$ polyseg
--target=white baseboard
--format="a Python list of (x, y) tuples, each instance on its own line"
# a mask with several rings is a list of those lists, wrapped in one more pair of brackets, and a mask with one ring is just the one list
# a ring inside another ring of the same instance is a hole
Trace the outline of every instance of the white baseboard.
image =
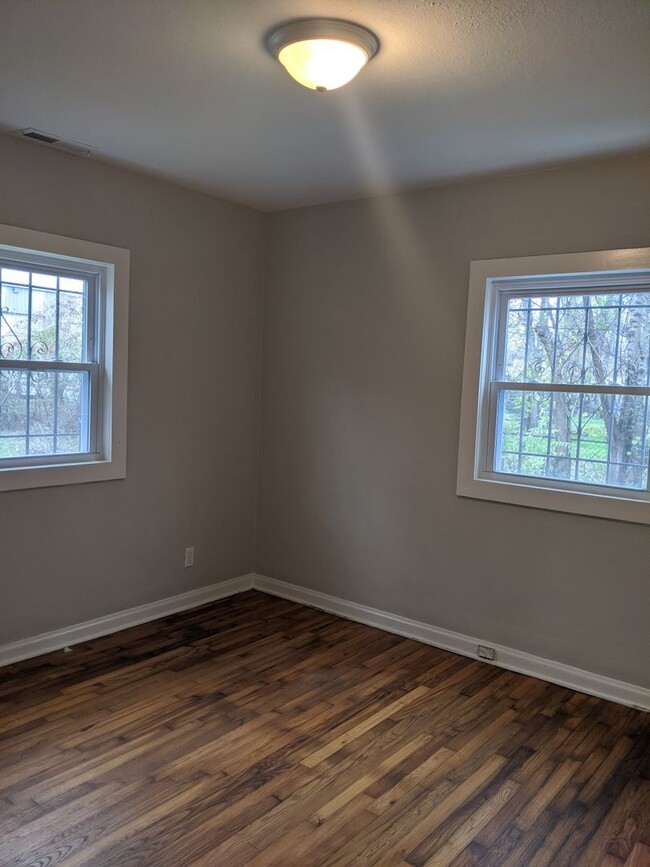
[(542, 679), (578, 691), (646, 711), (650, 711), (650, 690), (508, 647), (497, 645), (490, 641), (466, 635), (288, 583), (256, 574), (252, 580), (255, 589), (352, 620), (466, 656), (477, 659), (476, 648), (479, 643), (489, 645), (495, 649), (495, 659), (491, 664), (516, 672)]
[(37, 656), (90, 640), (182, 611), (197, 607), (210, 602), (252, 589), (254, 576), (249, 574), (196, 589), (151, 603), (128, 609), (61, 629), (48, 632), (32, 637), (0, 645), (0, 666)]
[(252, 589), (283, 598), (469, 657), (476, 659), (476, 644), (487, 644), (495, 649), (494, 665), (645, 711), (650, 711), (650, 690), (488, 641), (459, 633), (261, 575), (252, 573), (71, 626), (0, 646), (0, 666), (47, 653), (189, 609)]

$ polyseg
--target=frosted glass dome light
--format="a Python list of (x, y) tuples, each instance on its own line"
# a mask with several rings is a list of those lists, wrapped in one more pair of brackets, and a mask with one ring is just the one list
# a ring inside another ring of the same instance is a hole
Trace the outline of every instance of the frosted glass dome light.
[(321, 92), (336, 89), (350, 82), (377, 52), (379, 45), (377, 38), (369, 30), (351, 22), (334, 19), (307, 19), (287, 23), (275, 29), (267, 38), (267, 47), (296, 81), (307, 88)]

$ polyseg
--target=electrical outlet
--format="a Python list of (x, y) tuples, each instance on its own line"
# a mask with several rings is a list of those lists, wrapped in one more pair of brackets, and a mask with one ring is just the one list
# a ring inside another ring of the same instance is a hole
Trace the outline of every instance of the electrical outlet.
[(494, 648), (484, 645), (477, 645), (477, 653), (478, 657), (484, 659), (493, 661), (495, 658), (495, 652)]
[(184, 564), (185, 568), (194, 566), (194, 547), (187, 547), (184, 551)]

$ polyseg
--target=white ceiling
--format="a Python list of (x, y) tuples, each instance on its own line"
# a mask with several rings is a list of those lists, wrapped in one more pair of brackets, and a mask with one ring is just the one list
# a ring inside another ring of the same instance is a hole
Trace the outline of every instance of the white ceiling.
[[(0, 123), (5, 130), (31, 126), (97, 147), (97, 157), (132, 165), (239, 202), (270, 209), (355, 197), (395, 187), (425, 185), (445, 179), (647, 147), (650, 142), (650, 2), (643, 0), (176, 0), (0, 0)], [(263, 35), (275, 24), (287, 19), (321, 14), (351, 19), (374, 29), (381, 41), (381, 51), (352, 85), (324, 95), (300, 88), (262, 48)]]

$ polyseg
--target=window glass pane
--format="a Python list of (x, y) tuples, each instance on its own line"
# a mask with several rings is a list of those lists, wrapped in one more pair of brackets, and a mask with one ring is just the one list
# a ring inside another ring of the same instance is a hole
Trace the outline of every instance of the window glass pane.
[(78, 293), (83, 293), (85, 285), (85, 281), (81, 279), (61, 276), (60, 281), (60, 287), (62, 291)]
[(502, 390), (499, 396), (495, 443), (495, 467), (498, 472), (640, 490), (648, 488), (648, 450), (650, 446), (650, 400), (648, 396)]
[(11, 283), (29, 285), (29, 271), (27, 270), (17, 269), (4, 267), (0, 269), (2, 282), (7, 282)]
[(77, 435), (59, 435), (57, 442), (57, 454), (77, 453), (88, 450), (82, 448), (80, 444), (80, 437)]
[(32, 285), (38, 287), (56, 289), (57, 287), (57, 276), (50, 274), (46, 274), (32, 273)]
[(54, 360), (57, 356), (57, 291), (32, 288), (31, 297), (32, 310), (31, 317), (30, 352), (30, 358), (40, 360)]
[(643, 386), (650, 384), (650, 292), (628, 292), (622, 293), (590, 294), (508, 298), (505, 327), (503, 376), (508, 381), (566, 384), (605, 385), (609, 384)]
[(65, 371), (58, 374), (58, 381), (57, 398), (58, 402), (57, 423), (57, 453), (88, 451), (87, 439), (88, 435), (88, 421), (86, 417), (88, 400), (88, 374), (80, 375), (76, 372)]
[(31, 435), (29, 439), (29, 454), (32, 455), (48, 456), (56, 453), (54, 445), (54, 438), (50, 436)]
[(2, 283), (0, 295), (0, 358), (12, 360), (24, 360), (26, 356), (26, 349), (28, 338), (29, 288), (7, 283)]
[(82, 279), (1, 268), (2, 282), (0, 288), (0, 358), (12, 360), (55, 360), (71, 362), (79, 362), (87, 360), (85, 356), (87, 293), (87, 281)]
[(10, 370), (2, 369), (0, 373), (0, 458), (88, 452), (88, 422), (87, 411), (89, 392), (89, 377), (86, 371), (42, 371)]
[(20, 456), (27, 454), (26, 434), (27, 430), (27, 395), (26, 382), (28, 373), (24, 371), (0, 370), (0, 458)]
[(84, 325), (85, 309), (85, 302), (84, 295), (75, 292), (59, 291), (59, 345), (58, 358), (62, 361), (74, 362), (85, 361), (84, 339), (85, 329)]

